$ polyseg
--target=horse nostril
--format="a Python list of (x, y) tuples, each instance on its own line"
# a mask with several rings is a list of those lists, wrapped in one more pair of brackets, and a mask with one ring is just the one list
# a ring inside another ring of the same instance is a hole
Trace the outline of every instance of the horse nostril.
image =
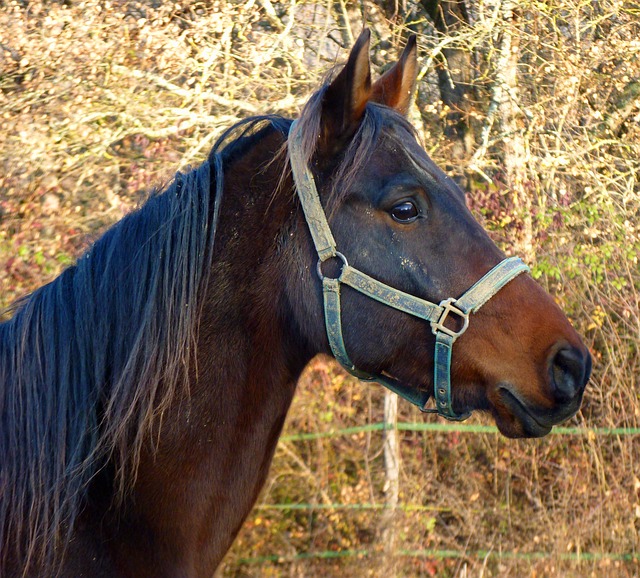
[(578, 350), (573, 348), (565, 347), (556, 352), (551, 363), (551, 375), (556, 397), (561, 401), (568, 401), (574, 398), (582, 392), (589, 378), (591, 363), (590, 355), (587, 353), (586, 357)]

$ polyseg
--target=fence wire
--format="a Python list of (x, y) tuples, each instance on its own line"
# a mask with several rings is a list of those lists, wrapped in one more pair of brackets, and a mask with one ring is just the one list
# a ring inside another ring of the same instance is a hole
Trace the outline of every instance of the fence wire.
[[(484, 560), (492, 558), (529, 561), (551, 558), (576, 562), (596, 562), (605, 560), (623, 562), (640, 562), (640, 553), (623, 553), (577, 552), (555, 553), (537, 551), (527, 552), (484, 550), (464, 551), (440, 549), (422, 549), (418, 550), (399, 550), (395, 555), (402, 557), (440, 559), (473, 559)], [(295, 433), (281, 436), (281, 441), (288, 442), (315, 440), (396, 429), (400, 431), (421, 432), (454, 432), (478, 434), (499, 434), (496, 426), (454, 423), (422, 423), (400, 422), (396, 424), (378, 422), (365, 425), (338, 429), (321, 432)], [(363, 549), (351, 550), (350, 549), (335, 551), (300, 552), (292, 555), (275, 555), (241, 558), (238, 563), (248, 565), (258, 565), (266, 563), (287, 563), (316, 559), (365, 558), (381, 553), (374, 549)], [(386, 510), (388, 505), (369, 503), (348, 504), (334, 503), (328, 504), (291, 503), (287, 504), (260, 504), (255, 507), (260, 510), (306, 511), (335, 510)], [(571, 427), (554, 427), (551, 434), (570, 436), (640, 436), (640, 428), (599, 427), (593, 428)], [(450, 508), (412, 504), (403, 504), (396, 508), (402, 511), (420, 511), (447, 512)]]
[[(499, 434), (496, 426), (473, 424), (447, 423), (420, 423), (400, 422), (394, 425), (386, 422), (379, 422), (370, 424), (321, 432), (299, 433), (285, 435), (279, 438), (283, 441), (301, 441), (344, 436), (367, 432), (373, 432), (394, 429), (401, 431), (409, 431), (418, 432), (422, 431), (435, 432), (491, 433)], [(612, 428), (605, 427), (591, 428), (569, 427), (554, 427), (550, 434), (555, 435), (588, 436), (633, 436), (640, 435), (640, 428)]]

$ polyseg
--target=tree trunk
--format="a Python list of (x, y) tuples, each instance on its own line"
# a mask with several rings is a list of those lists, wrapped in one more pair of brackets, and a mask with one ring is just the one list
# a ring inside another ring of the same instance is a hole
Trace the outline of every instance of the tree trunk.
[(511, 192), (514, 204), (523, 221), (523, 233), (517, 251), (529, 260), (534, 256), (533, 240), (532, 197), (526, 186), (527, 149), (525, 135), (525, 119), (518, 102), (518, 71), (520, 32), (518, 22), (518, 11), (516, 0), (507, 0), (502, 2), (501, 11), (503, 27), (503, 34), (500, 48), (499, 69), (496, 76), (496, 82), (503, 84), (499, 106), (499, 116), (502, 134), (503, 158), (506, 182)]
[[(473, 148), (473, 137), (469, 124), (471, 103), (474, 90), (473, 83), (473, 72), (472, 51), (467, 48), (452, 45), (443, 48), (436, 58), (436, 70), (441, 97), (444, 104), (448, 109), (445, 119), (444, 133), (452, 142), (451, 158), (453, 166), (447, 168), (456, 172), (458, 181), (461, 186), (466, 187), (467, 181), (462, 169)], [(439, 35), (443, 38), (458, 34), (471, 24), (464, 0), (421, 0), (422, 6), (431, 19)]]

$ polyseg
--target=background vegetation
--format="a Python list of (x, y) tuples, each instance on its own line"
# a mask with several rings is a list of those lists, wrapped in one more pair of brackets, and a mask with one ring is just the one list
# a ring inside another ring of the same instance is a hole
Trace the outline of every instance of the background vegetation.
[[(470, 205), (507, 251), (524, 255), (587, 340), (596, 364), (582, 411), (571, 424), (591, 431), (524, 441), (509, 441), (489, 430), (398, 431), (399, 477), (391, 480), (385, 457), (383, 431), (361, 427), (384, 420), (384, 392), (346, 376), (328, 359), (316, 359), (302, 380), (262, 498), (220, 570), (220, 576), (599, 576), (640, 576), (640, 443), (632, 430), (607, 435), (592, 428), (639, 428), (640, 310), (640, 4), (618, 0), (481, 1), (470, 3), (393, 0), (329, 0), (83, 1), (1, 1), (0, 17), (0, 307), (54, 277), (108, 226), (137, 204), (151, 186), (168, 179), (179, 167), (202, 160), (221, 129), (249, 114), (271, 112), (294, 116), (326, 70), (344, 55), (365, 21), (373, 30), (373, 64), (377, 71), (396, 54), (410, 28), (419, 35), (421, 77), (412, 114), (428, 152), (468, 190)], [(399, 403), (399, 422), (423, 423), (427, 420), (405, 403)], [(472, 417), (471, 425), (489, 424), (481, 415)], [(303, 432), (328, 435), (303, 439), (294, 435)], [(350, 434), (330, 434), (350, 426)]]

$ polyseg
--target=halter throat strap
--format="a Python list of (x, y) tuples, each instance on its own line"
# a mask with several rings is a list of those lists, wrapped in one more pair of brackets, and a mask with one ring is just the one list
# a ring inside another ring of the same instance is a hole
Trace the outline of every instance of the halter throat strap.
[[(309, 230), (318, 256), (317, 273), (322, 283), (325, 324), (328, 339), (333, 355), (347, 371), (361, 380), (378, 382), (427, 413), (435, 413), (450, 420), (460, 421), (469, 417), (469, 413), (459, 414), (454, 411), (452, 404), (450, 371), (453, 344), (468, 328), (470, 314), (476, 312), (506, 284), (520, 274), (529, 270), (521, 259), (514, 257), (503, 260), (487, 273), (458, 299), (450, 298), (436, 304), (391, 287), (350, 266), (345, 256), (338, 251), (315, 185), (314, 178), (302, 154), (301, 135), (295, 120), (290, 129), (288, 148), (293, 177)], [(374, 375), (357, 369), (347, 354), (342, 331), (340, 285), (345, 284), (359, 292), (379, 302), (429, 322), (436, 339), (434, 355), (434, 387), (435, 409), (425, 407), (432, 393), (408, 386), (388, 375)], [(322, 265), (329, 259), (339, 259), (342, 268), (336, 278), (324, 274)], [(445, 324), (446, 320), (456, 316), (458, 328), (454, 330)]]

